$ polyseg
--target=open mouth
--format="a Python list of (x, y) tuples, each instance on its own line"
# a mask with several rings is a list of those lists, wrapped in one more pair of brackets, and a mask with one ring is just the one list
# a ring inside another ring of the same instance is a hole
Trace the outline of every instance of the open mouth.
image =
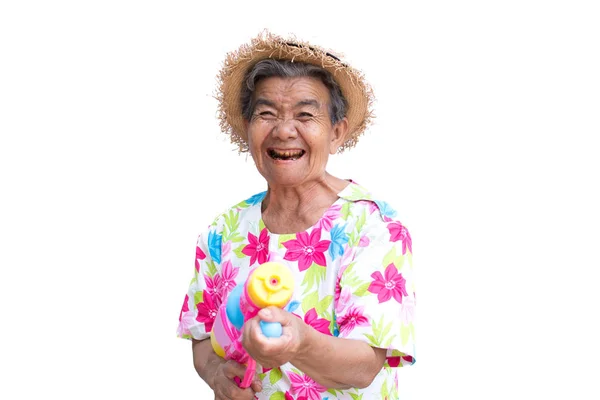
[(300, 158), (305, 154), (305, 150), (285, 150), (267, 149), (267, 153), (272, 159), (277, 160), (296, 160)]

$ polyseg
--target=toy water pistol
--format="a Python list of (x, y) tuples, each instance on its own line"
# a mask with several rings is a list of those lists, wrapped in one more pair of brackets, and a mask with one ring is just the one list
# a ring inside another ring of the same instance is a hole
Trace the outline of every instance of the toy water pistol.
[[(237, 285), (230, 293), (227, 299), (221, 305), (217, 313), (210, 336), (212, 347), (216, 354), (225, 359), (230, 359), (247, 366), (243, 380), (235, 379), (241, 388), (248, 388), (254, 377), (257, 363), (250, 357), (241, 344), (241, 331), (244, 323), (255, 316), (263, 308), (270, 306), (285, 307), (291, 299), (294, 289), (294, 280), (291, 272), (282, 263), (268, 262), (259, 266), (251, 272), (245, 282)], [(259, 321), (264, 335), (268, 337), (280, 337), (282, 333), (282, 327), (280, 323)]]

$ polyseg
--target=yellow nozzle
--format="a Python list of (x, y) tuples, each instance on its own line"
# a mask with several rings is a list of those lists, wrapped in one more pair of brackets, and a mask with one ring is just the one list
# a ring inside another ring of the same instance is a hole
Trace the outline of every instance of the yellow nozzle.
[(292, 275), (288, 268), (279, 263), (271, 262), (267, 262), (256, 268), (249, 277), (247, 291), (250, 298), (260, 309), (272, 305), (282, 308), (288, 303), (292, 296), (294, 288), (294, 280)]

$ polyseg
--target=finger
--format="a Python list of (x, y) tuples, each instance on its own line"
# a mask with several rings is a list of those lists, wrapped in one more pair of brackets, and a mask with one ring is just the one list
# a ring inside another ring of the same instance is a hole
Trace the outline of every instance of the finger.
[(243, 389), (238, 387), (237, 385), (233, 384), (233, 386), (225, 386), (220, 388), (219, 394), (220, 398), (228, 400), (250, 400), (254, 399), (255, 392), (250, 388)]
[(280, 322), (283, 326), (291, 324), (291, 318), (292, 314), (284, 310), (274, 306), (269, 306), (259, 311), (258, 316), (260, 319), (266, 322)]
[(250, 386), (250, 387), (253, 391), (257, 393), (262, 391), (262, 381), (259, 379), (258, 374), (255, 374), (255, 378), (252, 382)]
[(228, 379), (232, 380), (236, 377), (243, 378), (247, 367), (232, 360), (228, 360), (223, 367), (224, 374)]

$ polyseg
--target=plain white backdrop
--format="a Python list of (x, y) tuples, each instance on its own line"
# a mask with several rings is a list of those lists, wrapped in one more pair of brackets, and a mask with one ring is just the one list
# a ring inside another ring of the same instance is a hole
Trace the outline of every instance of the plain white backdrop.
[(219, 131), (216, 118), (215, 79), (224, 55), (266, 28), (282, 35), (292, 34), (344, 54), (346, 60), (365, 73), (377, 96), (375, 123), (351, 152), (330, 159), (330, 173), (358, 181), (394, 205), (413, 236), (418, 295), (417, 364), (400, 372), (402, 399), (598, 399), (598, 287), (600, 132), (600, 15), (593, 1), (424, 1), (418, 2), (282, 1), (117, 1), (7, 1), (0, 4), (0, 383), (0, 399), (127, 399), (213, 399), (193, 369), (189, 343), (175, 337), (178, 315), (193, 269), (196, 237), (219, 211), (266, 187), (249, 159), (239, 155)]

